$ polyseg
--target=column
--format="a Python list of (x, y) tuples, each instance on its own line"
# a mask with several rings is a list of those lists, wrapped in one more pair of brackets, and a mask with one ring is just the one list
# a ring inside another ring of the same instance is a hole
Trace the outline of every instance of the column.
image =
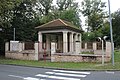
[(81, 53), (82, 45), (81, 34), (80, 32), (78, 36), (78, 41), (80, 41), (80, 51)]
[(77, 38), (77, 34), (75, 32), (74, 39), (74, 51), (76, 54), (76, 44)]
[(81, 43), (81, 40), (82, 42), (81, 37), (82, 36), (80, 32), (78, 39)]
[(76, 33), (75, 38), (75, 54), (80, 54), (80, 46), (79, 35), (80, 34)]
[(50, 35), (48, 34), (46, 34), (46, 50), (49, 51), (50, 51)]
[(73, 52), (73, 32), (71, 32), (70, 37), (70, 52)]
[(63, 53), (67, 53), (68, 51), (68, 43), (67, 34), (68, 32), (67, 31), (63, 31)]
[(41, 53), (42, 47), (42, 33), (40, 32), (38, 32), (38, 36), (39, 46), (39, 50)]

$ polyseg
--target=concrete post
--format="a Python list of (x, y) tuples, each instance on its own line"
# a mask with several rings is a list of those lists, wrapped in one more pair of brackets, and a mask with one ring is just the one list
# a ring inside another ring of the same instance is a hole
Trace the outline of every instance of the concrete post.
[(38, 60), (38, 43), (37, 42), (34, 44), (35, 48), (35, 60)]
[(46, 50), (49, 51), (50, 49), (50, 35), (46, 35)]
[(22, 50), (22, 44), (23, 43), (19, 42), (19, 52), (23, 51)]
[(68, 51), (68, 43), (67, 34), (68, 32), (67, 31), (63, 31), (63, 53), (67, 53)]
[(85, 43), (85, 49), (87, 49), (87, 43)]
[(22, 50), (25, 50), (25, 44), (26, 43), (22, 42)]
[(40, 32), (38, 32), (38, 36), (39, 46), (39, 51), (42, 51), (42, 33)]
[(106, 54), (105, 52), (106, 55), (111, 57), (111, 51), (112, 47), (111, 49), (111, 43), (110, 42), (106, 42), (106, 52), (105, 50)]
[(97, 45), (95, 41), (93, 44), (93, 49), (94, 51), (97, 50)]
[(70, 52), (73, 52), (73, 33), (71, 33), (70, 36)]
[(9, 51), (9, 42), (6, 42), (5, 45), (5, 51)]
[(79, 54), (80, 52), (80, 45), (79, 36), (77, 32), (75, 35), (75, 54)]

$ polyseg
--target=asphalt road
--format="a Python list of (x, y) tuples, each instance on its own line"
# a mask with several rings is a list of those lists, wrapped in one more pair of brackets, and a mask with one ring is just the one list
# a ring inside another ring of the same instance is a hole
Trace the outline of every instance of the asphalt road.
[(50, 69), (41, 68), (25, 67), (21, 66), (5, 65), (0, 65), (0, 80), (120, 80), (120, 71), (78, 71), (66, 70)]

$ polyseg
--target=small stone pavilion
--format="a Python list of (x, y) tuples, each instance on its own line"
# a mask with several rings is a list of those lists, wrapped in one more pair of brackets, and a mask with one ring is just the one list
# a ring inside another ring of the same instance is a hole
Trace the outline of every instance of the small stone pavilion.
[(45, 48), (47, 53), (48, 50), (49, 54), (59, 53), (61, 53), (65, 54), (63, 53), (79, 54), (80, 52), (81, 46), (80, 41), (81, 43), (81, 33), (82, 31), (83, 33), (82, 28), (79, 28), (75, 26), (69, 22), (61, 19), (58, 19), (51, 21), (47, 23), (37, 27), (36, 28), (38, 31), (38, 40), (40, 44), (39, 45), (39, 51), (40, 51)]

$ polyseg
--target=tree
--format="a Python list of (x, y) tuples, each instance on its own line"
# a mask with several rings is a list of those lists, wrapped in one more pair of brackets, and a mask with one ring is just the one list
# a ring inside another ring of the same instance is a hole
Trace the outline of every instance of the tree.
[(80, 27), (81, 20), (80, 19), (79, 12), (78, 3), (74, 2), (74, 0), (57, 0), (57, 4), (56, 2), (57, 6), (51, 6), (51, 7), (50, 11), (51, 10), (47, 15), (43, 15), (41, 18), (41, 22), (44, 23), (46, 23), (52, 20), (60, 18), (64, 20), (68, 21), (72, 23), (78, 27)]
[[(34, 40), (35, 26), (34, 17), (35, 19), (34, 15), (35, 17), (35, 11), (33, 9), (34, 5), (32, 4), (35, 3), (30, 0), (23, 0), (19, 6), (17, 6), (13, 9), (14, 15), (13, 19), (12, 20), (14, 21), (11, 22), (12, 26), (10, 33), (11, 35), (13, 32), (13, 28), (17, 29), (16, 30), (16, 40), (25, 41), (27, 41)], [(12, 36), (12, 34), (10, 37), (11, 40)]]
[(12, 21), (13, 15), (12, 9), (16, 6), (20, 6), (18, 5), (20, 4), (22, 0), (14, 0), (16, 1), (12, 0), (0, 0), (0, 27), (5, 28), (6, 27), (10, 27), (11, 26), (10, 22)]
[(59, 10), (66, 10), (72, 8), (76, 9), (77, 7), (78, 9), (78, 3), (74, 2), (76, 0), (57, 0), (57, 5)]
[(119, 9), (111, 15), (113, 16), (112, 20), (113, 30), (113, 35), (115, 46), (116, 47), (120, 47), (120, 35), (119, 37), (120, 33), (120, 22), (119, 24), (120, 18), (120, 9)]
[(48, 15), (50, 11), (52, 6), (52, 1), (54, 0), (37, 0), (36, 3), (36, 10), (39, 11), (39, 14), (46, 15)]
[(87, 17), (86, 21), (88, 28), (89, 26), (90, 31), (94, 31), (101, 27), (102, 27), (102, 26), (104, 22), (105, 17), (106, 19), (106, 12), (104, 12), (104, 8), (106, 7), (105, 4), (105, 2), (103, 2), (100, 0), (84, 0), (82, 3), (82, 7), (81, 11), (84, 16)]

